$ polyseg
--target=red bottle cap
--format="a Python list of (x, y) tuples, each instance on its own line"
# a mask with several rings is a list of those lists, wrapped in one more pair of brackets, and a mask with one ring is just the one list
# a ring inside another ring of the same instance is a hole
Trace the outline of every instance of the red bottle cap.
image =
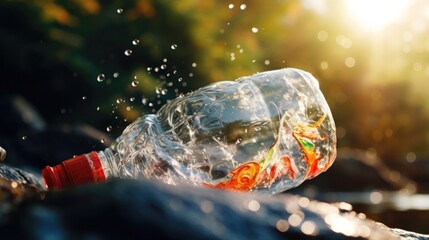
[(60, 189), (83, 184), (86, 183), (92, 183), (105, 181), (106, 179), (100, 160), (96, 152), (90, 152), (92, 153), (80, 155), (76, 157), (66, 160), (59, 164), (53, 167), (47, 165), (42, 171), (42, 175), (44, 179), (46, 186), (50, 189)]

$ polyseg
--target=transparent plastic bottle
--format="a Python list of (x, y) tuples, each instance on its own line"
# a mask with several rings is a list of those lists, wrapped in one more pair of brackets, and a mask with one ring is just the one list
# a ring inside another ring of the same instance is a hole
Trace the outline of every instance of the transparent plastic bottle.
[(310, 73), (297, 69), (288, 68), (264, 72), (232, 81), (216, 82), (184, 96), (175, 99), (166, 104), (155, 114), (144, 115), (128, 126), (111, 147), (102, 151), (81, 155), (65, 161), (57, 166), (44, 168), (42, 172), (48, 188), (61, 188), (89, 182), (101, 182), (112, 177), (157, 179), (169, 184), (176, 184), (182, 182), (209, 187), (242, 191), (254, 191), (275, 194), (294, 187), (328, 169), (336, 158), (336, 137), (334, 121), (328, 105), (321, 92), (317, 81)]

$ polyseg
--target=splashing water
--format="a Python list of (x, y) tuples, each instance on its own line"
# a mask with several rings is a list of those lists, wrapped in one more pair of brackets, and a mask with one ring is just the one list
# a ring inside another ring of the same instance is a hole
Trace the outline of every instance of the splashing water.
[(97, 81), (99, 82), (103, 82), (105, 79), (105, 75), (103, 74), (99, 74), (97, 77)]
[(126, 56), (130, 56), (132, 54), (132, 50), (128, 49), (124, 51), (124, 53)]
[(135, 39), (132, 41), (133, 46), (134, 45), (139, 45), (140, 41), (141, 40)]
[(137, 87), (139, 83), (140, 82), (135, 80), (131, 82), (131, 86), (133, 87)]

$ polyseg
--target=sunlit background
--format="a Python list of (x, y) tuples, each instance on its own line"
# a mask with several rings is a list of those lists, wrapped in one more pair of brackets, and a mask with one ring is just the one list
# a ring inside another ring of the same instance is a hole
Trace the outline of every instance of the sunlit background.
[[(212, 82), (233, 79), (260, 71), (289, 67), (301, 68), (312, 73), (320, 82), (321, 88), (331, 108), (337, 125), (338, 148), (360, 149), (368, 157), (376, 156), (395, 173), (404, 175), (416, 182), (418, 186), (404, 187), (410, 193), (429, 194), (429, 78), (429, 3), (424, 0), (354, 0), (250, 1), (184, 0), (178, 1), (158, 0), (105, 1), (92, 0), (48, 1), (0, 1), (0, 48), (2, 72), (0, 94), (18, 93), (26, 97), (43, 115), (49, 122), (87, 122), (115, 138), (125, 126), (142, 114), (155, 112), (168, 100)], [(372, 193), (370, 199), (372, 203), (381, 202), (379, 195)], [(389, 180), (396, 181), (398, 176), (392, 173)], [(429, 229), (421, 227), (420, 232)]]

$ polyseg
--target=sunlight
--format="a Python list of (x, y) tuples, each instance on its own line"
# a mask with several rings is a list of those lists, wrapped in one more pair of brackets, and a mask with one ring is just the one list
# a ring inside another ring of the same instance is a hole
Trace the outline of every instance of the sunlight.
[(402, 16), (405, 11), (410, 5), (411, 1), (407, 0), (397, 0), (393, 1), (385, 0), (346, 0), (346, 6), (348, 10), (351, 14), (354, 19), (361, 25), (371, 30), (378, 30), (390, 23), (399, 20)]

